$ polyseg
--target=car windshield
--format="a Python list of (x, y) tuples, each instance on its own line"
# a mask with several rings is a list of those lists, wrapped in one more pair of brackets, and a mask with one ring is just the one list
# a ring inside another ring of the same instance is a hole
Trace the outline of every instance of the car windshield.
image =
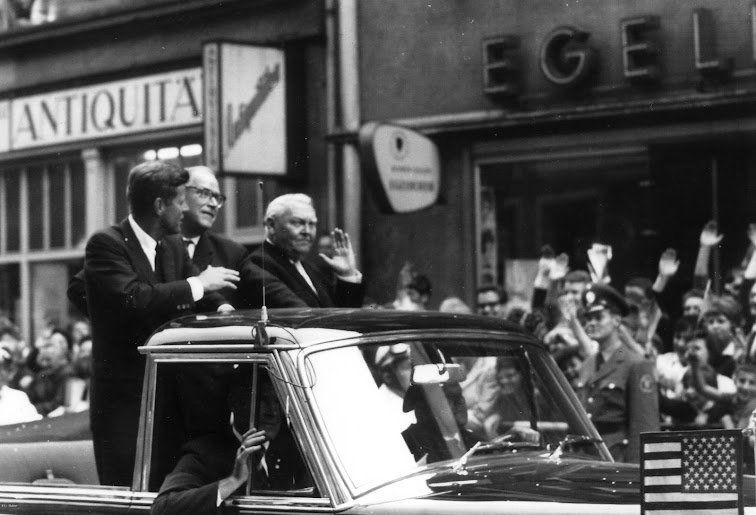
[(547, 354), (536, 346), (508, 344), (488, 338), (452, 338), (443, 336), (429, 339), (393, 339), (390, 344), (363, 343), (313, 352), (308, 357), (302, 379), (311, 383), (313, 400), (333, 449), (355, 488), (365, 488), (404, 476), (430, 464), (448, 465), (456, 462), (478, 442), (490, 445), (479, 445), (470, 461), (481, 455), (524, 453), (529, 450), (543, 455), (573, 453), (585, 458), (603, 459), (589, 425), (577, 410), (574, 397), (567, 393), (569, 387)]

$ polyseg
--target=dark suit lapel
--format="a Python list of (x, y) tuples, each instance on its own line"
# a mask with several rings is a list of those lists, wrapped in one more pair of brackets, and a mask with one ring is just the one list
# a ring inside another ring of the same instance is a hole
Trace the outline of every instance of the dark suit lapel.
[(199, 239), (196, 245), (192, 260), (199, 270), (201, 271), (206, 269), (209, 264), (211, 266), (214, 255), (214, 248), (209, 236), (206, 232)]
[(314, 266), (307, 262), (303, 261), (302, 264), (316, 289), (319, 302), (324, 307), (332, 306), (334, 304), (328, 292), (325, 287), (322, 277)]
[(122, 231), (124, 243), (131, 262), (138, 276), (144, 278), (151, 280), (155, 280), (155, 276), (151, 266), (128, 220), (127, 218), (121, 222), (120, 226)]
[(285, 270), (293, 282), (294, 282), (299, 286), (299, 290), (307, 293), (311, 300), (320, 305), (320, 300), (316, 294), (312, 289), (293, 264), (283, 252), (281, 249), (264, 241), (266, 255), (276, 262), (281, 267)]

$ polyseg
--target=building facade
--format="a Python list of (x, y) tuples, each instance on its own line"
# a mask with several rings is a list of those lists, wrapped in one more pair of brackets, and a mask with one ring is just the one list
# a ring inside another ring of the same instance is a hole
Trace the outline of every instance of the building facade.
[(221, 178), (221, 186), (228, 199), (215, 226), (219, 231), (249, 246), (262, 242), (262, 222), (263, 198), (296, 189), (305, 191), (317, 198), (323, 221), (331, 223), (325, 161), (326, 99), (326, 69), (323, 2), (313, 1), (195, 0), (182, 2), (159, 0), (147, 2), (103, 2), (88, 10), (71, 10), (78, 2), (64, 3), (71, 12), (40, 22), (39, 14), (31, 16), (35, 23), (7, 22), (0, 36), (0, 311), (18, 323), (28, 339), (49, 324), (64, 324), (77, 315), (65, 299), (68, 278), (81, 268), (86, 240), (94, 231), (123, 219), (129, 212), (124, 193), (128, 170), (143, 159), (170, 159), (187, 166), (204, 163), (203, 43), (221, 39), (283, 48), (287, 81), (286, 104), (289, 164), (285, 174), (266, 178), (264, 190), (259, 189), (256, 175), (228, 175)]
[(382, 214), (369, 193), (364, 195), (363, 246), (372, 280), (369, 294), (383, 302), (405, 260), (409, 260), (434, 283), (434, 305), (452, 293), (473, 302), (475, 288), (485, 284), (500, 284), (512, 295), (527, 298), (542, 245), (569, 254), (572, 268), (586, 268), (586, 251), (595, 241), (613, 246), (611, 275), (618, 286), (634, 275), (655, 276), (660, 252), (672, 246), (681, 258), (680, 287), (690, 283), (702, 225), (713, 218), (727, 236), (713, 258), (715, 282), (724, 283), (729, 266), (740, 262), (747, 247), (746, 227), (756, 216), (752, 201), (756, 175), (756, 7), (751, 0), (728, 2), (623, 1), (579, 0), (572, 2), (497, 0), (469, 2), (445, 1), (417, 2), (366, 0), (359, 3), (361, 120), (392, 121), (430, 135), (440, 148), (442, 163), (441, 199), (434, 207), (411, 215)]

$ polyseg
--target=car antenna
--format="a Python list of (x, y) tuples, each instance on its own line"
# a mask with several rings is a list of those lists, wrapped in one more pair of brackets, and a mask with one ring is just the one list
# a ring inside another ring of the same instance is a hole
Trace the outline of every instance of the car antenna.
[[(266, 287), (265, 278), (266, 274), (265, 269), (265, 239), (261, 245), (262, 259), (262, 304), (261, 308), (260, 319), (256, 324), (257, 331), (255, 335), (256, 345), (268, 346), (269, 342), (269, 337), (267, 333), (266, 326), (269, 321), (266, 304)], [(264, 181), (261, 180), (257, 182), (261, 192), (261, 200), (264, 204)]]

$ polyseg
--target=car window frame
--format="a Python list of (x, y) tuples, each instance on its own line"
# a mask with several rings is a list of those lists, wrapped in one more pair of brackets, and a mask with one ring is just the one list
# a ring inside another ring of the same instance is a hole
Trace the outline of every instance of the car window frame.
[[(543, 368), (538, 368), (539, 373), (548, 373), (562, 389), (571, 406), (575, 410), (576, 422), (586, 426), (598, 439), (598, 434), (583, 409), (574, 392), (564, 377), (556, 373), (559, 369), (546, 349), (538, 342), (524, 335), (508, 332), (499, 332), (475, 329), (455, 329), (451, 331), (433, 330), (425, 330), (421, 332), (414, 330), (393, 331), (374, 335), (366, 335), (321, 343), (302, 349), (295, 354), (297, 379), (303, 385), (308, 385), (307, 362), (311, 354), (354, 345), (391, 345), (397, 343), (439, 341), (452, 341), (456, 339), (485, 340), (501, 342), (505, 340), (508, 346), (524, 347), (527, 352), (538, 352), (543, 354)], [(303, 388), (307, 403), (312, 406), (311, 413), (324, 450), (351, 498), (357, 499), (409, 477), (424, 473), (428, 468), (432, 468), (433, 464), (420, 467), (408, 475), (394, 478), (386, 482), (357, 486), (352, 480), (339, 456), (337, 456), (329, 436), (311, 388)], [(607, 449), (602, 457), (608, 461), (612, 461)]]
[[(206, 347), (202, 348), (192, 348), (188, 345), (174, 344), (165, 347), (157, 346), (148, 348), (143, 387), (148, 394), (142, 396), (142, 402), (135, 468), (131, 492), (144, 503), (153, 500), (159, 493), (149, 491), (149, 474), (154, 433), (155, 395), (158, 367), (162, 363), (248, 363), (262, 365), (268, 369), (276, 392), (281, 400), (292, 394), (283, 388), (281, 379), (287, 381), (275, 355), (277, 350), (256, 348), (252, 345), (241, 345), (237, 342), (227, 345), (223, 341), (214, 347)], [(300, 433), (304, 428), (298, 410), (291, 410), (289, 415), (300, 452), (310, 471), (319, 497), (311, 496), (271, 495), (233, 495), (223, 503), (228, 506), (233, 506), (242, 511), (263, 509), (268, 510), (273, 505), (280, 506), (284, 504), (289, 511), (306, 512), (313, 509), (333, 508), (333, 503), (327, 493), (329, 489), (322, 489), (323, 480), (308, 460), (309, 453)]]

